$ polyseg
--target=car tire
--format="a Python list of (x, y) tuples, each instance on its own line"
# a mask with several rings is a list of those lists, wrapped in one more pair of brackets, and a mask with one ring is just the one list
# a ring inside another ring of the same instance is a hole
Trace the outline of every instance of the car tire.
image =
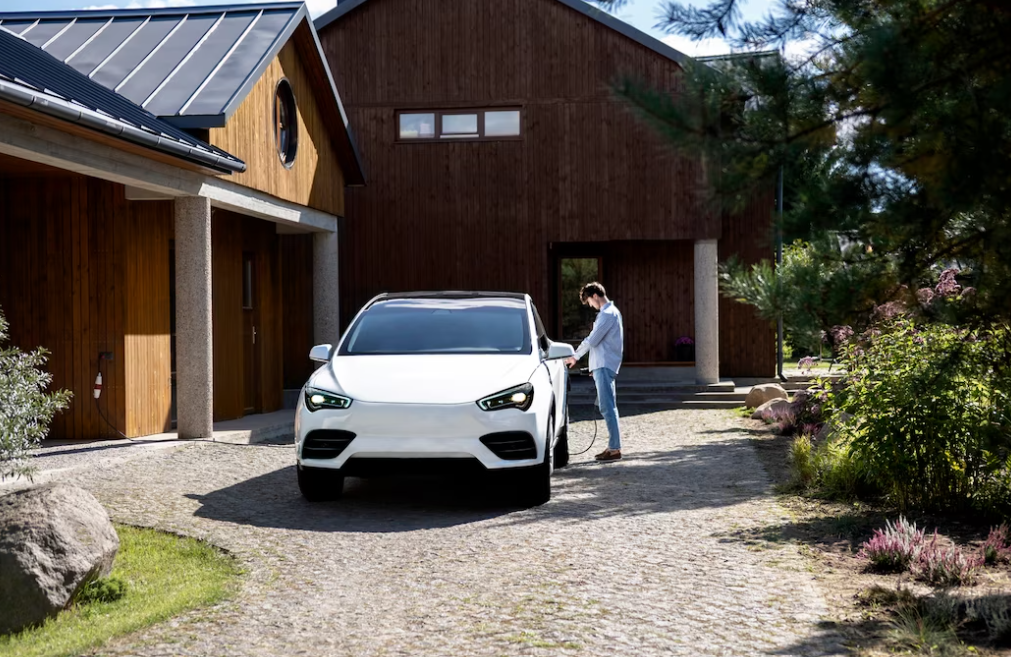
[(568, 433), (569, 423), (568, 410), (566, 407), (565, 418), (565, 423), (561, 431), (554, 449), (554, 468), (558, 469), (566, 467), (569, 463), (569, 452)]
[(521, 482), (521, 501), (523, 505), (528, 507), (544, 505), (551, 499), (551, 476), (553, 468), (554, 450), (550, 448), (550, 440), (554, 426), (554, 421), (550, 418), (545, 453), (543, 463), (534, 467), (531, 472), (524, 477), (525, 481)]
[(336, 500), (341, 497), (344, 485), (344, 475), (336, 474), (333, 470), (322, 468), (312, 468), (296, 465), (298, 485), (301, 493), (308, 502), (323, 502)]

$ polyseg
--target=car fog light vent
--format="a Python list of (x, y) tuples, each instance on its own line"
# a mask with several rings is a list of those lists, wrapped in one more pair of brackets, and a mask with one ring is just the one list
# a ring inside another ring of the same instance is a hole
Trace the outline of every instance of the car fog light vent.
[(302, 459), (332, 459), (340, 455), (355, 438), (356, 434), (344, 430), (321, 429), (310, 431), (307, 435), (302, 446)]
[(480, 441), (492, 451), (495, 455), (504, 460), (527, 460), (536, 458), (537, 454), (536, 444), (532, 435), (526, 432), (500, 432), (481, 436)]

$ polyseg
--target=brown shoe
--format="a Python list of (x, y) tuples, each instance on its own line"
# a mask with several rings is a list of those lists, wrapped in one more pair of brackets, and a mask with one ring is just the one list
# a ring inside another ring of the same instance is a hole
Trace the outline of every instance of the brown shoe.
[(596, 457), (596, 460), (601, 461), (614, 461), (622, 459), (621, 450), (612, 450), (608, 449)]
[(595, 456), (594, 458), (598, 460), (607, 455), (610, 451), (610, 449), (605, 449), (605, 450)]

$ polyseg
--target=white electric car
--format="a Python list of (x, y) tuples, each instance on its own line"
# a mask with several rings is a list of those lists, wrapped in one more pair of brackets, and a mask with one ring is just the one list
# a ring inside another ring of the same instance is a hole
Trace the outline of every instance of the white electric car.
[(524, 294), (480, 292), (380, 294), (360, 311), (337, 346), (319, 345), (312, 349), (310, 359), (325, 363), (312, 375), (301, 392), (296, 410), (295, 431), (298, 484), (303, 495), (310, 501), (335, 500), (342, 492), (344, 477), (394, 473), (473, 472), (503, 471), (517, 498), (527, 504), (542, 504), (550, 499), (550, 478), (554, 467), (563, 467), (568, 461), (567, 371), (563, 360), (575, 353), (570, 345), (550, 341), (530, 297)]

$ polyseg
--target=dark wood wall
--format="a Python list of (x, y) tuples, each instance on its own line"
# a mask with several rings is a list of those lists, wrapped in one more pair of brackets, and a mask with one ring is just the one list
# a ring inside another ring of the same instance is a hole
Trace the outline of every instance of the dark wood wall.
[(300, 389), (315, 369), (314, 364), (307, 357), (314, 343), (313, 306), (313, 239), (311, 235), (280, 235), (281, 292), (284, 309), (282, 320), (283, 346), (283, 384), (285, 389)]
[[(341, 242), (341, 311), (344, 326), (362, 304), (379, 292), (418, 289), (475, 288), (529, 292), (541, 308), (552, 306), (552, 247), (576, 242), (663, 241), (655, 249), (679, 260), (651, 266), (618, 246), (609, 270), (617, 290), (633, 295), (624, 307), (627, 324), (648, 327), (629, 335), (629, 358), (666, 359), (668, 335), (685, 333), (683, 319), (692, 317), (691, 294), (684, 289), (682, 272), (692, 267), (691, 240), (720, 237), (721, 219), (701, 202), (702, 171), (698, 162), (674, 152), (657, 132), (612, 92), (612, 84), (628, 76), (676, 95), (681, 89), (681, 69), (676, 63), (554, 0), (371, 0), (321, 31), (321, 39), (353, 126), (369, 179), (366, 187), (347, 190), (346, 220)], [(522, 107), (522, 140), (508, 141), (402, 143), (397, 141), (397, 110)], [(662, 311), (640, 303), (643, 275), (648, 275), (669, 308)]]
[[(720, 376), (732, 376), (771, 377), (776, 373), (776, 339), (775, 328), (770, 322), (758, 318), (752, 307), (721, 296), (719, 308), (720, 318)], [(774, 249), (770, 227), (770, 219), (774, 207), (775, 197), (770, 184), (770, 192), (766, 194), (754, 194), (744, 210), (736, 214), (724, 213), (722, 220), (723, 228), (718, 250), (720, 260), (724, 261), (736, 254), (743, 262), (751, 263), (774, 258)]]

